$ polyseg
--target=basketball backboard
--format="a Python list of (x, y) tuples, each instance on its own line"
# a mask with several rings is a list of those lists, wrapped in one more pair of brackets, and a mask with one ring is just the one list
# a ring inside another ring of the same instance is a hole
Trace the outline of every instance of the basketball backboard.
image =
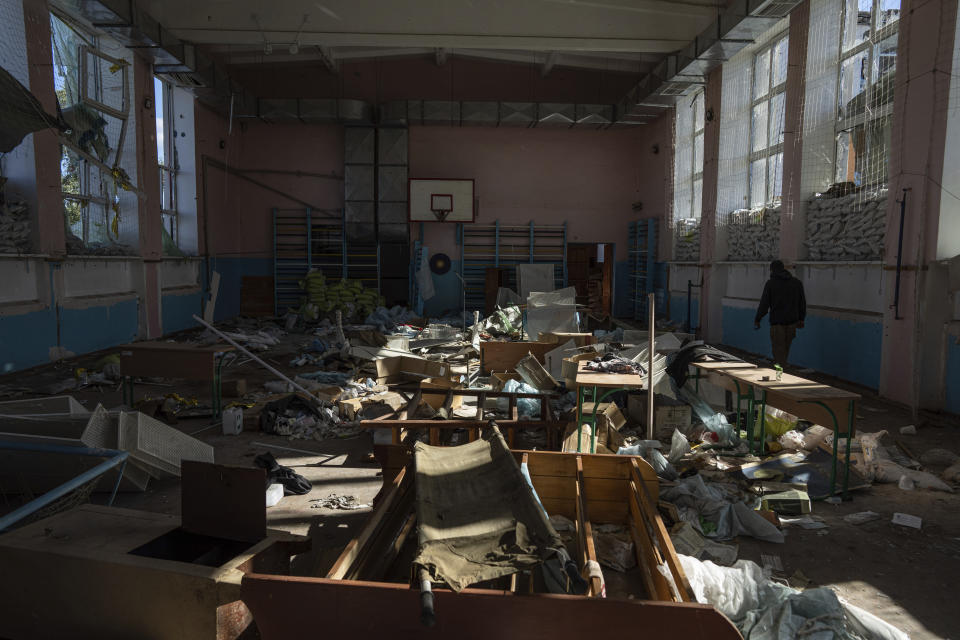
[(474, 181), (470, 179), (410, 179), (408, 195), (409, 218), (410, 222), (472, 222), (474, 218)]

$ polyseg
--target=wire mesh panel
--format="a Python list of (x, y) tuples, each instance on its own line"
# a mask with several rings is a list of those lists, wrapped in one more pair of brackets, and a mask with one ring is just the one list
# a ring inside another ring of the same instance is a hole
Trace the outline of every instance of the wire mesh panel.
[(119, 420), (118, 439), (119, 448), (130, 452), (130, 456), (153, 475), (160, 476), (166, 474), (179, 476), (181, 461), (188, 460), (214, 462), (214, 452), (211, 446), (187, 435), (176, 429), (138, 412), (121, 412)]

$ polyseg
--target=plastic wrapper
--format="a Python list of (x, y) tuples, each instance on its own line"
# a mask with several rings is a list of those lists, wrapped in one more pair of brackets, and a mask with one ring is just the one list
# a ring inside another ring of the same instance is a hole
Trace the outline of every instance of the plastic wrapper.
[(696, 415), (708, 430), (716, 436), (710, 440), (724, 447), (736, 447), (740, 440), (734, 428), (729, 424), (723, 414), (715, 412), (705, 401), (685, 387), (679, 389), (677, 395), (679, 399), (690, 405)]
[(873, 615), (842, 600), (829, 588), (818, 588), (802, 591), (774, 582), (768, 578), (761, 567), (750, 561), (740, 560), (731, 567), (724, 567), (681, 554), (679, 558), (697, 601), (706, 604), (710, 604), (731, 620), (745, 637), (751, 640), (781, 640), (789, 638), (844, 638), (854, 640), (909, 640), (906, 634)]
[[(519, 417), (535, 417), (540, 415), (541, 409), (541, 401), (528, 398), (518, 398), (516, 404)], [(510, 393), (541, 393), (537, 389), (527, 384), (510, 378), (504, 385), (503, 391)], [(499, 411), (504, 412), (509, 411), (509, 398), (499, 398), (497, 402)]]

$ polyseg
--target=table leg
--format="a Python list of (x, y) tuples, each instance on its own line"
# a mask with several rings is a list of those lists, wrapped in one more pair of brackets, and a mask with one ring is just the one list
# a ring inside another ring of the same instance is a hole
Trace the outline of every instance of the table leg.
[(125, 376), (123, 380), (122, 393), (123, 398), (122, 399), (125, 405), (132, 408), (134, 400), (134, 385), (132, 376)]
[(848, 418), (846, 444), (846, 453), (843, 492), (844, 499), (848, 499), (848, 493), (850, 466), (850, 452), (852, 433), (854, 429), (855, 414), (855, 400), (851, 399), (848, 404)]
[(759, 417), (760, 424), (759, 449), (761, 458), (765, 452), (765, 410), (767, 393), (765, 388), (761, 393), (760, 412), (760, 419)]
[(594, 385), (592, 393), (593, 409), (591, 421), (591, 448), (590, 453), (595, 454), (596, 450), (597, 432), (596, 434), (597, 424), (597, 411), (600, 401), (598, 395), (598, 388)]
[(220, 418), (222, 411), (222, 368), (224, 360), (223, 353), (216, 360), (212, 393), (213, 398), (212, 402), (213, 406), (213, 418), (216, 419)]
[(582, 412), (585, 389), (585, 385), (579, 385), (578, 390), (577, 409), (576, 413), (577, 421), (577, 452), (580, 454), (581, 450), (582, 426), (583, 422), (583, 412)]
[[(826, 410), (830, 416), (833, 423), (833, 440), (831, 466), (829, 498), (836, 494), (836, 470), (838, 459), (838, 455), (839, 427), (836, 415), (830, 407), (821, 401), (811, 401)], [(846, 456), (846, 477), (844, 487), (846, 493), (849, 474), (850, 446), (851, 433), (852, 429), (853, 405), (853, 401), (850, 401), (850, 420), (848, 423)]]

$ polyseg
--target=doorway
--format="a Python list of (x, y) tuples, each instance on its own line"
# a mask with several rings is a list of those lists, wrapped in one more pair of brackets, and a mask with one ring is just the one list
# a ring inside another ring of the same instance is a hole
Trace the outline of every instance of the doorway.
[(611, 315), (612, 307), (612, 290), (614, 255), (614, 243), (569, 243), (567, 249), (567, 275), (568, 285), (576, 288), (576, 304), (589, 308), (593, 314), (602, 317)]

